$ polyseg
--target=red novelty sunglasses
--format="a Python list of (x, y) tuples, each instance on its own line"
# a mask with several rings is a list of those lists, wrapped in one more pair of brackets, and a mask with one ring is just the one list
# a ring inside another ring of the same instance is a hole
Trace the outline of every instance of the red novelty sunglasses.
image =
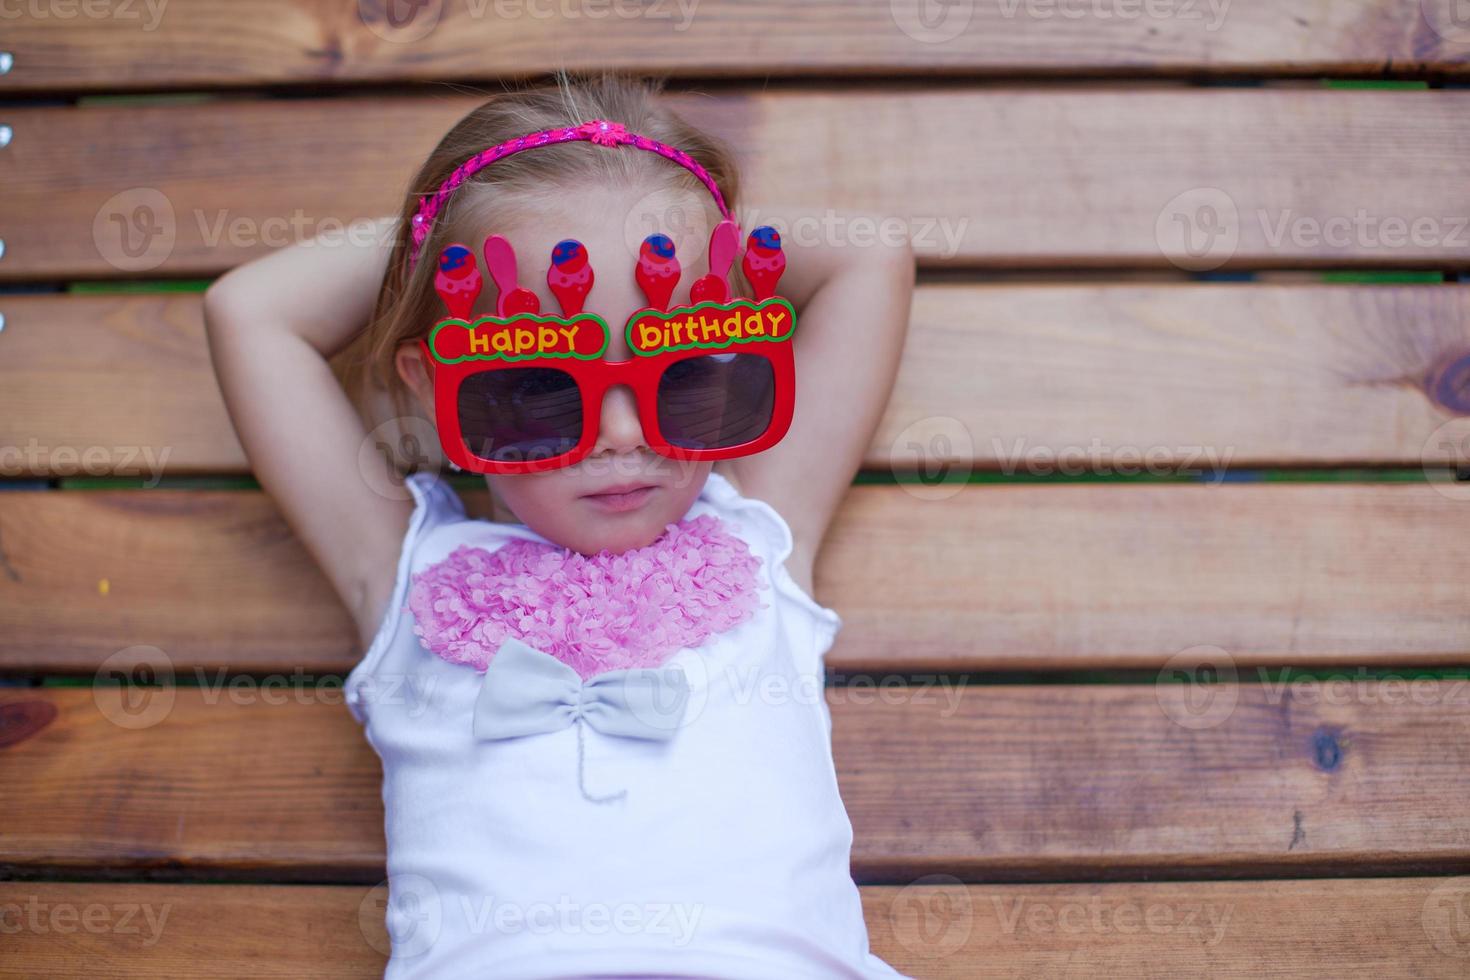
[(446, 458), (461, 469), (484, 474), (526, 474), (570, 466), (587, 457), (597, 442), (603, 398), (611, 385), (626, 384), (633, 392), (645, 440), (651, 451), (678, 460), (718, 460), (754, 454), (777, 444), (788, 431), (794, 411), (794, 307), (772, 293), (785, 263), (777, 233), (766, 226), (751, 233), (743, 265), (758, 298), (730, 300), (726, 277), (739, 238), (734, 223), (726, 221), (716, 228), (710, 247), (712, 273), (695, 282), (688, 307), (666, 308), (680, 274), (672, 243), (665, 235), (650, 236), (642, 246), (636, 277), (650, 305), (631, 316), (623, 329), (632, 357), (616, 362), (603, 359), (612, 333), (604, 319), (581, 310), (594, 279), (583, 245), (566, 240), (555, 247), (547, 281), (563, 310), (560, 316), (540, 314), (538, 296), (516, 284), (515, 257), (505, 239), (493, 235), (483, 244), (486, 263), (499, 289), (496, 315), (471, 319), (470, 311), (483, 286), (475, 256), (465, 245), (453, 244), (442, 251), (434, 287), (451, 313), (419, 341), (433, 380), (436, 422)]

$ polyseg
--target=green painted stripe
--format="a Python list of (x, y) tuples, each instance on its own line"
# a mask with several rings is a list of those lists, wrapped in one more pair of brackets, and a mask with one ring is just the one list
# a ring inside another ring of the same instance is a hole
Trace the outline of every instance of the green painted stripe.
[(77, 282), (68, 284), (66, 292), (73, 295), (175, 293), (195, 293), (205, 291), (213, 280), (149, 280), (151, 281)]
[(1436, 271), (1348, 271), (1344, 270), (1323, 273), (1323, 281), (1328, 283), (1345, 284), (1440, 284), (1445, 282), (1447, 277), (1444, 273)]

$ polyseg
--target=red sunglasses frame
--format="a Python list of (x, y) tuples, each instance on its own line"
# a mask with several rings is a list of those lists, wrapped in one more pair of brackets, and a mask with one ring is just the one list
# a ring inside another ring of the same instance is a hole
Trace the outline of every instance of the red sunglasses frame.
[[(653, 452), (674, 460), (713, 461), (750, 455), (774, 446), (786, 435), (794, 414), (795, 392), (794, 338), (795, 312), (788, 300), (776, 297), (757, 302), (739, 299), (724, 303), (700, 303), (666, 312), (646, 307), (632, 315), (623, 330), (634, 356), (622, 361), (603, 360), (612, 332), (603, 318), (584, 313), (572, 318), (525, 314), (502, 318), (488, 315), (471, 321), (453, 317), (441, 321), (419, 342), (434, 388), (435, 415), (442, 447), (451, 463), (463, 470), (483, 474), (519, 475), (549, 471), (576, 464), (591, 454), (601, 428), (600, 414), (605, 394), (613, 385), (627, 385), (633, 392), (645, 440)], [(551, 368), (567, 372), (577, 384), (582, 404), (582, 431), (578, 443), (568, 452), (542, 459), (505, 461), (488, 459), (471, 452), (463, 436), (458, 405), (460, 389), (465, 379), (483, 372), (528, 367)], [(692, 449), (671, 444), (661, 433), (657, 410), (658, 381), (671, 364), (713, 352), (731, 352), (763, 356), (773, 366), (774, 400), (770, 423), (758, 437), (740, 444), (710, 449)], [(440, 331), (448, 326), (505, 328), (528, 323), (570, 325), (573, 321), (598, 323), (604, 339), (596, 354), (563, 353), (514, 357), (501, 354), (439, 357), (433, 344)], [(700, 312), (747, 312), (772, 304), (786, 307), (788, 329), (779, 337), (754, 337), (643, 352), (633, 342), (634, 324), (648, 314), (663, 319)]]

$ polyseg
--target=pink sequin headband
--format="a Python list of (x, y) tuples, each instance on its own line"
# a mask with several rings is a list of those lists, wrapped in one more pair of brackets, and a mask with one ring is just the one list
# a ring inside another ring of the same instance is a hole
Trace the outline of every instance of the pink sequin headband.
[(734, 220), (715, 181), (705, 168), (683, 151), (640, 134), (630, 132), (621, 124), (604, 120), (593, 120), (579, 125), (541, 131), (506, 141), (482, 151), (461, 164), (434, 194), (423, 200), (411, 223), (412, 244), (409, 253), (409, 267), (413, 269), (433, 223), (454, 191), (474, 174), (499, 160), (524, 150), (568, 142), (587, 141), (599, 146), (612, 148), (625, 145), (660, 155), (680, 165), (696, 176), (712, 195), (724, 219)]

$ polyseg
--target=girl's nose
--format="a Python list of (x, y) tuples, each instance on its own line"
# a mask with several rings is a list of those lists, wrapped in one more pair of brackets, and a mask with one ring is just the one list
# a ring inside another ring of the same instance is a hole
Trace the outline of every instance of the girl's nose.
[(593, 452), (597, 454), (609, 453), (620, 454), (648, 448), (632, 390), (627, 385), (613, 385), (605, 394), (601, 412), (601, 424)]

